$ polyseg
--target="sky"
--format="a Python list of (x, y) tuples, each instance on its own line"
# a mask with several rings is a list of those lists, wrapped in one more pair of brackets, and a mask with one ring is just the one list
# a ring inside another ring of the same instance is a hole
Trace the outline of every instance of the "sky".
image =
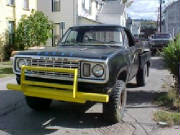
[[(159, 0), (132, 0), (134, 1), (131, 6), (127, 9), (128, 16), (132, 18), (133, 19), (142, 19), (155, 20), (156, 22), (158, 14)], [(165, 0), (165, 3), (167, 3), (173, 0)]]

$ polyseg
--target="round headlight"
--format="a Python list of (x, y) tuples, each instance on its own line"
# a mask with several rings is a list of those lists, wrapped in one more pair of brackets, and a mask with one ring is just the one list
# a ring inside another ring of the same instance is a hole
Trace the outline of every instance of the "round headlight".
[(27, 65), (27, 61), (24, 59), (20, 59), (17, 61), (17, 65), (18, 69), (22, 69), (20, 68), (24, 65)]
[(102, 77), (104, 73), (104, 69), (102, 65), (95, 65), (92, 69), (93, 74), (97, 77)]

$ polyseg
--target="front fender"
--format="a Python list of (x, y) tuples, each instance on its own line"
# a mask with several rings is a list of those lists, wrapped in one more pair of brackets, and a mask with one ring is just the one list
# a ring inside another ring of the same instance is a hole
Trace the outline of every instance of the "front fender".
[(124, 72), (128, 73), (127, 74), (127, 76), (125, 80), (123, 81), (127, 82), (129, 75), (130, 65), (129, 61), (128, 57), (129, 58), (127, 54), (124, 51), (123, 53), (121, 52), (117, 54), (110, 58), (112, 59), (109, 59), (108, 64), (110, 73), (109, 71), (109, 82), (110, 82), (112, 86), (116, 83), (116, 81), (121, 73)]

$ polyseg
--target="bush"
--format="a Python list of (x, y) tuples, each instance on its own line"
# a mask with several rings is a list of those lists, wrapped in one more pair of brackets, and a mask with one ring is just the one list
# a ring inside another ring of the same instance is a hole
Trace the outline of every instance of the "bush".
[(0, 57), (3, 57), (3, 48), (4, 42), (2, 36), (0, 36)]
[(162, 93), (156, 97), (155, 96), (154, 102), (155, 104), (160, 106), (164, 106), (169, 109), (172, 110), (180, 111), (180, 102), (179, 95), (175, 88), (169, 88), (168, 92), (166, 93)]
[(169, 47), (164, 48), (163, 51), (163, 56), (165, 60), (166, 64), (168, 68), (175, 78), (178, 83), (179, 81), (179, 74), (180, 58), (180, 34), (179, 34), (176, 39), (176, 40), (171, 42), (168, 46)]
[(176, 39), (176, 40), (172, 42), (167, 46), (169, 47), (164, 48), (163, 51), (163, 56), (165, 60), (167, 66), (170, 71), (173, 75), (175, 79), (175, 82), (174, 93), (172, 94), (167, 95), (173, 100), (173, 106), (175, 106), (179, 109), (180, 96), (179, 93), (179, 75), (180, 59), (180, 34), (179, 34)]
[(18, 50), (23, 50), (29, 47), (38, 46), (42, 44), (45, 44), (49, 37), (51, 37), (51, 31), (53, 28), (53, 26), (51, 22), (49, 21), (47, 16), (45, 16), (43, 12), (37, 11), (32, 10), (31, 15), (29, 16), (23, 16), (20, 21), (18, 25), (16, 30), (15, 31), (15, 43), (17, 47)]
[[(15, 51), (15, 45), (11, 44), (9, 44), (8, 40), (9, 42), (9, 39), (8, 32), (6, 32), (1, 35), (0, 36), (0, 61), (5, 60), (9, 60), (9, 59), (11, 55), (11, 53), (14, 49)], [(3, 38), (4, 37), (6, 38)]]
[(3, 50), (3, 59), (5, 60), (9, 60), (11, 56), (12, 51), (14, 50), (13, 45), (7, 44), (8, 45), (4, 45)]

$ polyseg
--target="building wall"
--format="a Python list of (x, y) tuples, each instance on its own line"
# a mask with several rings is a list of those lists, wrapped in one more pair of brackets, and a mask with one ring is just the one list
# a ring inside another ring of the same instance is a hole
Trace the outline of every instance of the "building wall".
[(98, 17), (98, 21), (99, 21), (106, 24), (114, 24), (124, 26), (126, 26), (126, 18), (127, 20), (126, 8), (124, 4), (123, 4), (121, 0), (112, 1), (108, 0), (110, 1), (105, 1), (101, 12), (99, 13)]
[[(76, 13), (77, 15), (77, 0), (60, 0), (60, 11), (55, 11), (57, 12), (52, 11), (52, 0), (38, 0), (37, 7), (38, 11), (42, 11), (45, 15), (47, 15), (50, 21), (55, 24), (61, 24), (59, 23), (64, 22), (65, 24), (65, 28), (63, 30), (64, 31), (68, 30), (67, 29), (75, 24), (76, 24), (77, 20)], [(48, 40), (46, 45), (49, 46), (55, 45), (57, 42), (56, 40), (56, 43), (52, 43), (54, 42), (52, 38)], [(62, 37), (62, 29), (60, 29), (60, 25), (58, 29), (59, 29), (59, 36), (57, 40), (58, 40)]]
[(14, 21), (16, 25), (17, 25), (23, 14), (24, 15), (30, 15), (32, 9), (36, 10), (37, 8), (37, 1), (35, 0), (29, 0), (29, 10), (24, 9), (24, 0), (15, 0), (15, 2), (14, 6), (9, 6), (8, 4), (8, 0), (0, 0), (0, 14), (1, 12), (0, 19), (0, 34), (2, 34), (8, 30), (8, 22), (10, 21)]
[(44, 14), (48, 16), (49, 20), (53, 22), (54, 23), (66, 22), (65, 23), (65, 29), (69, 29), (68, 28), (76, 23), (76, 17), (73, 15), (77, 14), (77, 10), (75, 5), (77, 0), (61, 0), (60, 3), (60, 11), (54, 12), (52, 12), (52, 0), (38, 0), (38, 4), (37, 8), (38, 10), (43, 12)]
[[(61, 8), (60, 12), (52, 12), (52, 6), (51, 1), (53, 0), (46, 0), (46, 3), (45, 0), (38, 0), (38, 9), (39, 11), (43, 11), (53, 23), (56, 23), (65, 22), (66, 25), (65, 30), (66, 30), (70, 27), (74, 25), (82, 24), (78, 22), (80, 17), (86, 18), (90, 21), (87, 21), (87, 22), (91, 23), (91, 19), (93, 24), (95, 20), (96, 22), (96, 17), (98, 10), (96, 8), (96, 0), (91, 0), (91, 11), (89, 12), (85, 10), (82, 6), (82, 4), (83, 0), (61, 0)], [(87, 1), (89, 0), (85, 0)]]
[(163, 32), (170, 33), (174, 36), (176, 36), (179, 32), (180, 34), (180, 13), (179, 15), (180, 11), (180, 0), (176, 2), (175, 2), (170, 5), (165, 9), (163, 19), (164, 17), (163, 23), (164, 21), (162, 29), (163, 27)]
[[(96, 0), (78, 0), (78, 14), (79, 18), (84, 17), (82, 18), (87, 18), (88, 20), (92, 20), (92, 22), (93, 24), (93, 21), (97, 21), (97, 18), (98, 8), (100, 8), (98, 4), (97, 6), (96, 3), (97, 5)], [(90, 3), (90, 9), (88, 10), (84, 7), (83, 6), (83, 1), (87, 2), (84, 4)], [(81, 22), (78, 22), (78, 24), (81, 24)], [(91, 23), (91, 21), (87, 21), (90, 23)]]
[[(96, 7), (96, 0), (65, 0), (60, 0), (60, 11), (56, 12), (52, 12), (52, 0), (38, 0), (37, 7), (38, 10), (43, 12), (48, 16), (49, 20), (53, 22), (54, 24), (58, 24), (61, 22), (65, 22), (65, 27), (64, 32), (70, 27), (75, 25), (92, 24), (97, 24), (96, 21), (96, 17), (98, 10)], [(89, 1), (89, 6), (90, 6), (89, 10), (86, 10), (83, 6), (83, 2), (85, 1), (87, 4), (87, 1)], [(55, 45), (57, 42), (54, 44), (53, 41), (54, 43), (53, 39), (49, 39), (47, 42), (47, 46), (50, 46)], [(60, 36), (59, 38), (63, 37), (62, 36), (62, 32)], [(60, 31), (62, 31), (61, 29)]]
[(131, 31), (133, 35), (140, 35), (141, 30), (140, 32), (141, 29), (141, 25), (140, 22), (137, 22), (133, 21), (132, 26), (132, 31)]

